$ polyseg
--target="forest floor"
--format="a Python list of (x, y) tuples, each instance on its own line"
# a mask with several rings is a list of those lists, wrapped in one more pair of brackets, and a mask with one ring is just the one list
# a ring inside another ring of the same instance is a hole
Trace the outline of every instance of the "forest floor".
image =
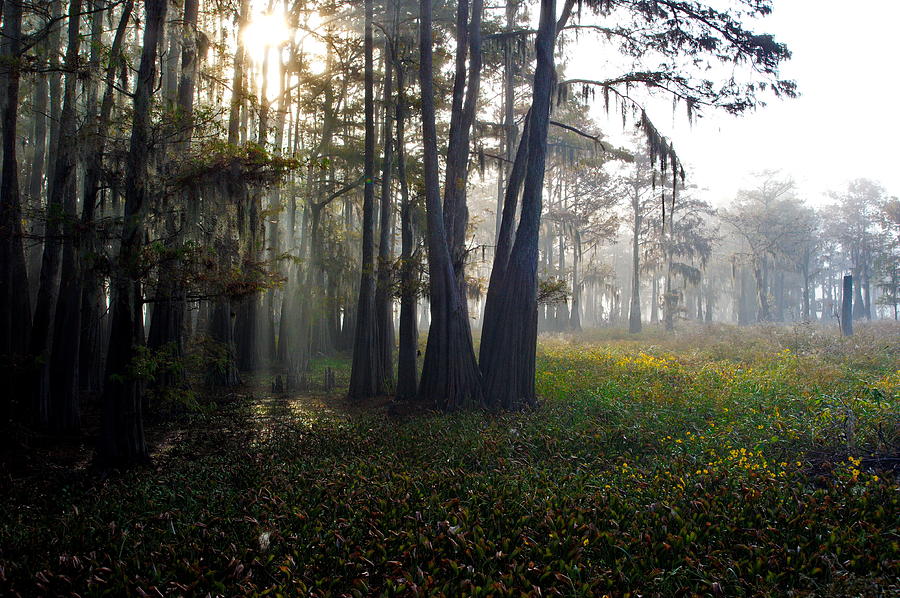
[(634, 337), (613, 329), (541, 338), (536, 379), (542, 408), (523, 414), (462, 413), (445, 415), (418, 408), (398, 409), (385, 398), (354, 404), (341, 397), (349, 369), (345, 360), (316, 361), (310, 380), (320, 381), (327, 366), (337, 373), (337, 391), (273, 397), (262, 378), (232, 397), (209, 397), (198, 412), (150, 426), (153, 466), (105, 477), (88, 468), (90, 454), (85, 441), (38, 449), (30, 467), (7, 472), (0, 488), (0, 595), (320, 595), (841, 596), (900, 596), (900, 326), (863, 325), (851, 340), (813, 326), (740, 328), (723, 326), (688, 328), (672, 336), (653, 330)]

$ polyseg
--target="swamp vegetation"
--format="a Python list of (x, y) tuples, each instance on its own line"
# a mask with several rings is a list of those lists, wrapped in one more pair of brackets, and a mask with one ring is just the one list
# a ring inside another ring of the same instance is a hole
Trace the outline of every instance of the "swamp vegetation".
[[(721, 194), (695, 183), (691, 152), (676, 151), (676, 122), (760, 114), (768, 102), (798, 102), (798, 83), (784, 74), (790, 42), (767, 32), (774, 0), (2, 0), (0, 21), (0, 596), (859, 596), (900, 595), (900, 414), (900, 199), (848, 160), (845, 181), (816, 190), (775, 163)], [(790, 127), (768, 144), (797, 143), (800, 127)], [(705, 152), (728, 154), (745, 140), (729, 139)]]
[(93, 595), (113, 594), (372, 595), (484, 595), (647, 596), (889, 595), (897, 590), (897, 398), (900, 387), (898, 328), (865, 325), (851, 341), (815, 328), (697, 328), (673, 336), (651, 329), (634, 338), (622, 329), (544, 340), (539, 344), (536, 385), (542, 404), (538, 411), (492, 415), (472, 411), (449, 415), (413, 408), (398, 413), (383, 400), (360, 403), (322, 389), (326, 368), (335, 372), (339, 388), (350, 376), (346, 360), (313, 362), (316, 389), (302, 396), (274, 396), (261, 389), (202, 403), (199, 413), (150, 427), (155, 466), (106, 479), (85, 472), (90, 450), (44, 448), (37, 453), (36, 473), (4, 491), (5, 510), (0, 525), (3, 583), (14, 592)]

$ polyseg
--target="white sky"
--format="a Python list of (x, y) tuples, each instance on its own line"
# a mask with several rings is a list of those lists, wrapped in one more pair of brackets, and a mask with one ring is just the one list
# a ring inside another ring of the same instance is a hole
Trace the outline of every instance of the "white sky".
[[(750, 173), (766, 169), (779, 169), (796, 180), (799, 194), (813, 205), (822, 205), (828, 201), (824, 194), (828, 189), (840, 189), (851, 179), (863, 177), (882, 182), (889, 195), (900, 195), (900, 34), (900, 0), (775, 0), (773, 14), (752, 24), (749, 29), (774, 34), (776, 39), (787, 44), (794, 57), (783, 66), (782, 77), (797, 80), (800, 97), (793, 100), (769, 99), (767, 106), (740, 117), (710, 112), (691, 127), (687, 122), (683, 106), (673, 115), (670, 101), (650, 104), (647, 112), (659, 129), (669, 135), (683, 161), (690, 167), (691, 177), (714, 205), (726, 205), (739, 189), (753, 185)], [(566, 75), (602, 78), (596, 73), (582, 72), (593, 56), (581, 55), (574, 59)], [(602, 127), (614, 137), (621, 132), (621, 121), (614, 118)]]

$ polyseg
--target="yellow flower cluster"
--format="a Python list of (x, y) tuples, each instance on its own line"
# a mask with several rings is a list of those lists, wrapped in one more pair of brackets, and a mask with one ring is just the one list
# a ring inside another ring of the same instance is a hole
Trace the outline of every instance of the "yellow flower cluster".
[(718, 467), (727, 471), (748, 473), (768, 477), (773, 479), (777, 476), (784, 477), (789, 463), (783, 461), (777, 465), (768, 461), (763, 455), (761, 450), (753, 451), (741, 446), (741, 448), (730, 448), (726, 454), (718, 459), (707, 463), (707, 468)]
[(872, 385), (875, 388), (881, 391), (886, 397), (895, 397), (900, 394), (900, 369), (888, 374), (887, 374), (875, 381)]

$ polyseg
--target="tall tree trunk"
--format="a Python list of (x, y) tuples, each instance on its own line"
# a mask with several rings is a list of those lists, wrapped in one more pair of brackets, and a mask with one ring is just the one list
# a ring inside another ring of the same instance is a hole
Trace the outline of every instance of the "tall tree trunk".
[[(278, 323), (278, 339), (276, 345), (276, 361), (278, 369), (287, 370), (291, 362), (290, 357), (290, 349), (293, 344), (293, 339), (296, 335), (297, 325), (294, 315), (296, 307), (297, 271), (297, 265), (288, 261), (286, 268), (286, 279), (282, 296), (280, 315)], [(286, 237), (284, 245), (286, 251), (295, 251), (295, 235), (297, 208), (297, 198), (292, 195), (288, 201), (288, 223), (286, 227)]]
[(785, 304), (785, 295), (784, 274), (783, 270), (778, 269), (774, 274), (773, 289), (775, 304), (775, 320), (782, 323), (785, 319), (785, 312), (784, 308)]
[[(531, 113), (530, 108), (526, 115), (522, 135), (508, 179), (501, 216), (501, 220), (490, 278), (484, 315), (484, 321), (494, 318), (493, 310), (499, 303), (495, 300), (491, 301), (491, 295), (502, 287), (502, 281), (505, 275), (515, 235), (515, 222), (519, 196), (524, 182), (526, 170), (528, 163), (528, 153)], [(484, 338), (482, 333), (482, 357), (485, 349)]]
[[(34, 149), (29, 173), (28, 190), (28, 199), (33, 211), (38, 212), (42, 202), (44, 186), (44, 179), (46, 175), (46, 158), (49, 88), (48, 75), (39, 73), (36, 78), (34, 92), (32, 144)], [(28, 279), (32, 286), (38, 281), (41, 263), (41, 246), (36, 244), (26, 252), (28, 266)], [(43, 238), (44, 224), (39, 218), (33, 218), (31, 224), (31, 234), (36, 238)], [(47, 39), (39, 43), (39, 52), (45, 55), (49, 52), (49, 44)], [(39, 66), (46, 69), (50, 63), (43, 59)], [(32, 298), (36, 297), (37, 287), (30, 289)]]
[[(513, 70), (514, 60), (513, 52), (510, 44), (506, 44), (504, 48), (503, 90), (504, 94), (504, 150), (506, 160), (500, 168), (500, 175), (498, 179), (498, 192), (495, 231), (495, 245), (499, 245), (500, 232), (504, 207), (506, 185), (510, 179), (515, 153), (515, 149), (518, 132), (515, 123), (514, 115), (515, 103), (515, 79)], [(518, 4), (518, 0), (507, 0), (505, 14), (506, 18), (505, 31), (510, 33), (514, 28)]]
[(757, 308), (757, 322), (767, 322), (771, 319), (768, 298), (768, 291), (767, 258), (763, 256), (754, 258), (754, 265), (753, 273), (756, 284)]
[(228, 126), (228, 143), (232, 145), (238, 145), (241, 126), (240, 114), (245, 99), (244, 84), (244, 71), (245, 53), (243, 33), (250, 16), (250, 0), (241, 0), (238, 19), (237, 45), (235, 52), (233, 67), (232, 90)]
[(832, 293), (833, 291), (832, 272), (827, 272), (822, 280), (821, 286), (822, 290), (822, 308), (821, 321), (825, 322), (833, 319), (833, 314), (834, 310)]
[(809, 267), (809, 258), (808, 254), (801, 269), (803, 280), (802, 311), (802, 317), (804, 322), (808, 322), (815, 319), (815, 315), (811, 308), (811, 291)]
[(428, 256), (430, 278), (431, 320), (418, 396), (422, 399), (431, 400), (444, 409), (451, 410), (473, 404), (482, 405), (481, 377), (476, 363), (469, 324), (465, 307), (462, 303), (452, 262), (440, 199), (433, 77), (432, 0), (420, 0), (420, 86), (422, 105), (424, 163)]
[[(179, 19), (177, 13), (165, 26), (165, 42), (167, 46), (164, 61), (160, 59), (162, 92), (165, 108), (170, 111), (177, 108), (178, 97), (179, 69), (182, 57), (181, 44), (184, 38), (183, 33), (185, 21)], [(173, 8), (178, 9), (178, 3), (173, 1)]]
[(852, 305), (853, 291), (853, 275), (845, 275), (843, 278), (843, 285), (840, 326), (841, 324), (841, 332), (843, 336), (853, 336), (853, 309)]
[[(261, 296), (257, 292), (242, 299), (237, 309), (237, 316), (235, 324), (235, 337), (237, 352), (237, 362), (240, 370), (253, 371), (259, 367), (261, 359)], [(262, 188), (250, 189), (248, 228), (241, 232), (246, 238), (245, 264), (251, 269), (263, 259), (262, 250), (265, 231), (260, 215), (262, 210)], [(266, 93), (268, 85), (270, 53), (266, 51), (263, 61), (259, 85), (258, 101), (259, 105), (256, 142), (259, 147), (265, 148), (267, 143), (269, 110), (270, 105)]]
[[(277, 156), (281, 157), (284, 144), (287, 119), (291, 104), (291, 96), (286, 84), (287, 72), (287, 66), (282, 63), (279, 78), (279, 88), (274, 149)], [(266, 343), (264, 356), (270, 366), (274, 365), (277, 356), (276, 337), (276, 292), (274, 288), (269, 288), (265, 297), (265, 333)], [(269, 223), (267, 239), (267, 244), (269, 255), (269, 261), (279, 274), (284, 275), (279, 258), (281, 251), (281, 240), (278, 221), (273, 219)], [(281, 187), (276, 185), (270, 194), (268, 208), (270, 212), (274, 213), (281, 210), (282, 206)]]
[(81, 300), (82, 288), (80, 254), (80, 241), (77, 222), (76, 159), (78, 144), (76, 128), (76, 98), (77, 66), (80, 48), (80, 24), (81, 0), (70, 0), (69, 9), (68, 43), (65, 60), (66, 70), (63, 110), (60, 119), (60, 145), (55, 166), (53, 194), (62, 196), (59, 200), (54, 199), (49, 203), (61, 205), (62, 221), (61, 231), (63, 235), (62, 264), (52, 339), (52, 349), (47, 370), (49, 377), (49, 385), (42, 384), (39, 392), (48, 393), (40, 401), (49, 405), (49, 423), (52, 430), (62, 433), (76, 431), (80, 425), (79, 396), (80, 392), (78, 360), (71, 358), (79, 354), (81, 330)]
[(374, 219), (374, 154), (375, 148), (373, 46), (373, 0), (365, 0), (365, 30), (364, 34), (365, 72), (365, 129), (364, 186), (362, 254), (360, 284), (353, 351), (352, 365), (348, 396), (356, 400), (375, 396), (380, 392), (384, 377), (378, 353), (375, 306)]
[[(236, 363), (234, 336), (233, 308), (231, 299), (225, 295), (215, 298), (209, 331), (210, 337), (223, 349), (223, 360), (218, 363), (212, 364), (207, 373), (207, 382), (212, 385), (229, 387), (239, 385), (240, 379)], [(247, 131), (241, 119), (245, 102), (245, 52), (243, 34), (250, 15), (250, 0), (241, 0), (238, 18), (237, 44), (233, 64), (232, 91), (229, 114), (227, 143), (233, 146), (243, 143)], [(245, 197), (233, 198), (227, 200), (240, 202), (245, 201)], [(230, 223), (227, 228), (231, 229)]]
[(97, 461), (104, 466), (125, 466), (150, 460), (144, 434), (141, 396), (142, 384), (132, 370), (139, 347), (143, 345), (143, 333), (141, 325), (142, 294), (141, 289), (141, 250), (143, 238), (142, 212), (149, 195), (147, 187), (150, 144), (150, 114), (151, 98), (155, 84), (158, 48), (167, 10), (167, 0), (145, 0), (145, 24), (142, 50), (135, 91), (130, 144), (125, 164), (125, 202), (122, 235), (117, 266), (114, 277), (111, 332), (103, 394), (103, 414), (98, 446)]
[(528, 138), (527, 163), (520, 220), (502, 284), (495, 296), (500, 305), (492, 311), (492, 319), (485, 321), (482, 338), (490, 338), (491, 351), (481, 353), (485, 393), (492, 406), (507, 409), (517, 409), (537, 405), (534, 387), (537, 327), (537, 264), (542, 192), (544, 179), (550, 106), (554, 75), (554, 46), (556, 27), (555, 15), (556, 5), (555, 0), (541, 0), (540, 19), (536, 42), (537, 64), (534, 77), (534, 87)]
[(640, 264), (639, 245), (642, 222), (639, 188), (639, 177), (641, 173), (636, 162), (635, 180), (632, 192), (632, 212), (633, 220), (632, 243), (632, 274), (631, 295), (629, 317), (629, 332), (633, 334), (640, 333), (642, 328), (640, 294)]
[(221, 352), (220, 358), (211, 363), (207, 371), (206, 382), (209, 386), (220, 387), (234, 387), (240, 384), (241, 380), (236, 363), (236, 357), (232, 303), (228, 296), (220, 296), (214, 300), (209, 326), (210, 336), (217, 344)]
[[(559, 233), (557, 237), (558, 245), (558, 253), (557, 276), (560, 280), (565, 281), (567, 277), (565, 272), (566, 268), (566, 242), (565, 231), (563, 226), (559, 226)], [(556, 315), (554, 324), (554, 329), (561, 332), (566, 330), (569, 323), (569, 311), (567, 301), (556, 303), (555, 309)], [(564, 210), (564, 206), (561, 199), (559, 205)]]
[[(103, 157), (97, 155), (97, 130), (100, 108), (99, 96), (100, 82), (103, 78), (100, 61), (103, 48), (104, 19), (107, 14), (104, 0), (89, 0), (91, 29), (88, 77), (85, 86), (85, 117), (82, 129), (82, 166), (84, 174), (82, 181), (82, 209), (79, 239), (80, 252), (79, 256), (81, 295), (78, 299), (80, 307), (79, 321), (81, 326), (78, 356), (78, 375), (80, 390), (89, 392), (98, 389), (101, 384), (98, 365), (104, 360), (97, 358), (103, 351), (97, 343), (100, 338), (100, 302), (104, 300), (98, 287), (92, 258), (96, 251), (94, 224), (96, 205), (97, 186), (100, 178), (99, 162)], [(84, 303), (89, 293), (94, 297), (93, 305)], [(115, 63), (116, 51), (110, 50), (110, 62)]]
[(63, 8), (64, 4), (62, 0), (51, 0), (51, 20), (55, 22), (48, 36), (50, 50), (49, 55), (50, 72), (48, 77), (49, 81), (49, 112), (50, 118), (47, 173), (48, 171), (47, 192), (48, 198), (52, 191), (54, 166), (56, 158), (56, 153), (59, 143), (60, 122), (59, 117), (61, 111), (62, 93), (62, 72), (59, 49), (62, 44), (62, 38)]
[(871, 261), (870, 254), (866, 252), (865, 266), (863, 268), (863, 279), (861, 280), (863, 304), (863, 314), (867, 321), (871, 321), (872, 317), (872, 301), (871, 288), (869, 272), (869, 265)]
[[(39, 288), (29, 346), (29, 352), (36, 360), (33, 382), (34, 403), (33, 412), (34, 422), (41, 426), (48, 426), (50, 416), (50, 406), (49, 367), (53, 343), (54, 323), (61, 282), (61, 263), (64, 232), (74, 230), (72, 219), (76, 217), (75, 175), (76, 157), (76, 116), (75, 112), (78, 54), (80, 39), (78, 32), (80, 8), (80, 0), (70, 3), (70, 9), (74, 4), (74, 11), (69, 14), (69, 41), (66, 53), (64, 68), (66, 72), (62, 108), (57, 125), (56, 146), (52, 148), (54, 157), (49, 185), (49, 194), (47, 203), (45, 237)], [(70, 277), (74, 272), (70, 270), (65, 273), (66, 293), (71, 293), (78, 280)], [(70, 254), (68, 268), (74, 267), (74, 256)], [(77, 342), (73, 345), (77, 352)]]
[[(668, 333), (674, 331), (674, 322), (675, 314), (678, 304), (678, 295), (674, 288), (673, 269), (673, 249), (674, 211), (675, 205), (673, 201), (669, 216), (668, 227), (668, 234), (665, 235), (663, 244), (665, 253), (666, 264), (666, 270), (664, 292), (664, 321), (665, 329)], [(662, 201), (665, 202), (665, 196)]]
[(417, 390), (417, 353), (418, 335), (416, 309), (417, 305), (416, 288), (416, 265), (413, 260), (414, 241), (411, 212), (412, 206), (406, 174), (405, 139), (405, 123), (407, 106), (405, 96), (404, 69), (399, 59), (396, 63), (397, 75), (397, 97), (396, 116), (397, 138), (397, 176), (399, 181), (401, 196), (401, 257), (400, 288), (401, 298), (399, 332), (397, 398), (403, 400), (414, 398)]
[[(197, 69), (197, 28), (199, 0), (185, 0), (180, 30), (170, 29), (169, 49), (174, 51), (180, 48), (180, 73), (175, 61), (170, 56), (166, 80), (168, 101), (173, 101), (179, 129), (173, 149), (177, 153), (167, 157), (167, 162), (185, 158), (189, 154), (194, 124), (194, 99)], [(147, 341), (149, 347), (156, 350), (167, 349), (172, 359), (178, 360), (183, 356), (186, 301), (184, 286), (178, 275), (178, 259), (174, 255), (161, 266), (150, 330)], [(186, 229), (193, 229), (198, 198), (190, 191), (184, 191), (181, 197), (185, 204), (185, 214), (180, 223), (176, 222), (177, 215), (174, 210), (168, 215), (166, 223), (168, 245), (174, 251), (182, 245)], [(184, 376), (174, 370), (157, 376), (152, 385), (158, 389), (175, 387), (184, 383)]]
[[(469, 0), (458, 0), (457, 15), (457, 40), (454, 83), (451, 104), (451, 116), (445, 177), (443, 212), (449, 247), (462, 307), (467, 312), (465, 272), (465, 239), (468, 217), (466, 197), (471, 128), (474, 122), (479, 93), (482, 61), (481, 44), (481, 25), (483, 10), (483, 0), (473, 0), (471, 21), (468, 14)], [(470, 56), (468, 77), (466, 73), (466, 55)]]
[[(328, 166), (317, 176), (310, 170), (310, 181), (315, 181), (308, 189), (307, 198), (310, 227), (307, 251), (309, 265), (306, 270), (306, 284), (301, 288), (302, 298), (296, 317), (303, 331), (297, 342), (303, 343), (309, 352), (330, 353), (333, 349), (333, 342), (328, 323), (329, 299), (326, 286), (326, 269), (324, 258), (326, 252), (319, 224), (328, 204), (333, 198), (329, 199), (328, 182), (334, 183), (334, 167)], [(326, 72), (329, 78), (325, 84), (322, 121), (322, 132), (318, 145), (312, 153), (314, 159), (324, 165), (330, 161), (334, 151), (334, 137), (340, 123), (338, 109), (340, 99), (346, 93), (346, 78), (337, 90), (330, 76), (335, 60), (332, 46), (328, 44), (326, 54)]]
[[(103, 355), (104, 338), (102, 322), (107, 318), (100, 317), (105, 309), (106, 299), (103, 292), (96, 255), (95, 214), (98, 205), (109, 127), (114, 104), (115, 82), (116, 73), (122, 64), (122, 48), (134, 5), (134, 0), (125, 0), (109, 55), (104, 77), (104, 93), (100, 103), (99, 114), (93, 114), (88, 110), (84, 188), (82, 215), (82, 255), (83, 283), (81, 304), (82, 336), (79, 356), (81, 385), (85, 390), (98, 391), (102, 389), (103, 359), (97, 357)], [(96, 13), (94, 18), (102, 22), (102, 13)]]
[(22, 0), (5, 0), (4, 5), (1, 51), (2, 61), (0, 68), (5, 80), (5, 102), (2, 115), (3, 158), (0, 179), (0, 351), (1, 361), (11, 369), (7, 372), (9, 384), (0, 401), (0, 428), (4, 428), (13, 412), (13, 397), (22, 395), (22, 369), (31, 327), (31, 312), (27, 271), (24, 248), (16, 146), (16, 138), (19, 98), (22, 10)]
[(570, 330), (581, 331), (581, 319), (582, 287), (581, 282), (579, 279), (579, 267), (581, 259), (581, 234), (576, 226), (573, 230), (573, 278), (572, 294), (573, 298), (569, 326)]
[[(383, 87), (384, 121), (383, 135), (384, 145), (380, 199), (378, 274), (375, 296), (376, 331), (378, 346), (378, 358), (381, 362), (381, 379), (379, 383), (379, 394), (386, 394), (394, 390), (393, 367), (394, 327), (393, 323), (391, 278), (393, 256), (392, 249), (391, 228), (393, 224), (391, 190), (393, 162), (392, 126), (393, 60), (393, 45), (395, 41), (396, 27), (392, 23), (385, 40), (384, 83)], [(394, 24), (398, 19), (395, 9)]]
[[(277, 346), (277, 360), (290, 381), (297, 381), (307, 368), (309, 357), (307, 335), (303, 328), (303, 317), (301, 313), (299, 281), (300, 277), (299, 266), (289, 262), (287, 281), (285, 287), (281, 318), (279, 324), (279, 336)], [(286, 248), (293, 249), (295, 245), (296, 211), (297, 205), (296, 198), (291, 196), (287, 231)], [(303, 236), (299, 255), (304, 261), (308, 259), (307, 248), (310, 244), (307, 236)], [(302, 212), (301, 227), (305, 231), (309, 209)]]
[(697, 321), (703, 321), (704, 314), (703, 313), (703, 292), (702, 281), (696, 285), (697, 315)]

